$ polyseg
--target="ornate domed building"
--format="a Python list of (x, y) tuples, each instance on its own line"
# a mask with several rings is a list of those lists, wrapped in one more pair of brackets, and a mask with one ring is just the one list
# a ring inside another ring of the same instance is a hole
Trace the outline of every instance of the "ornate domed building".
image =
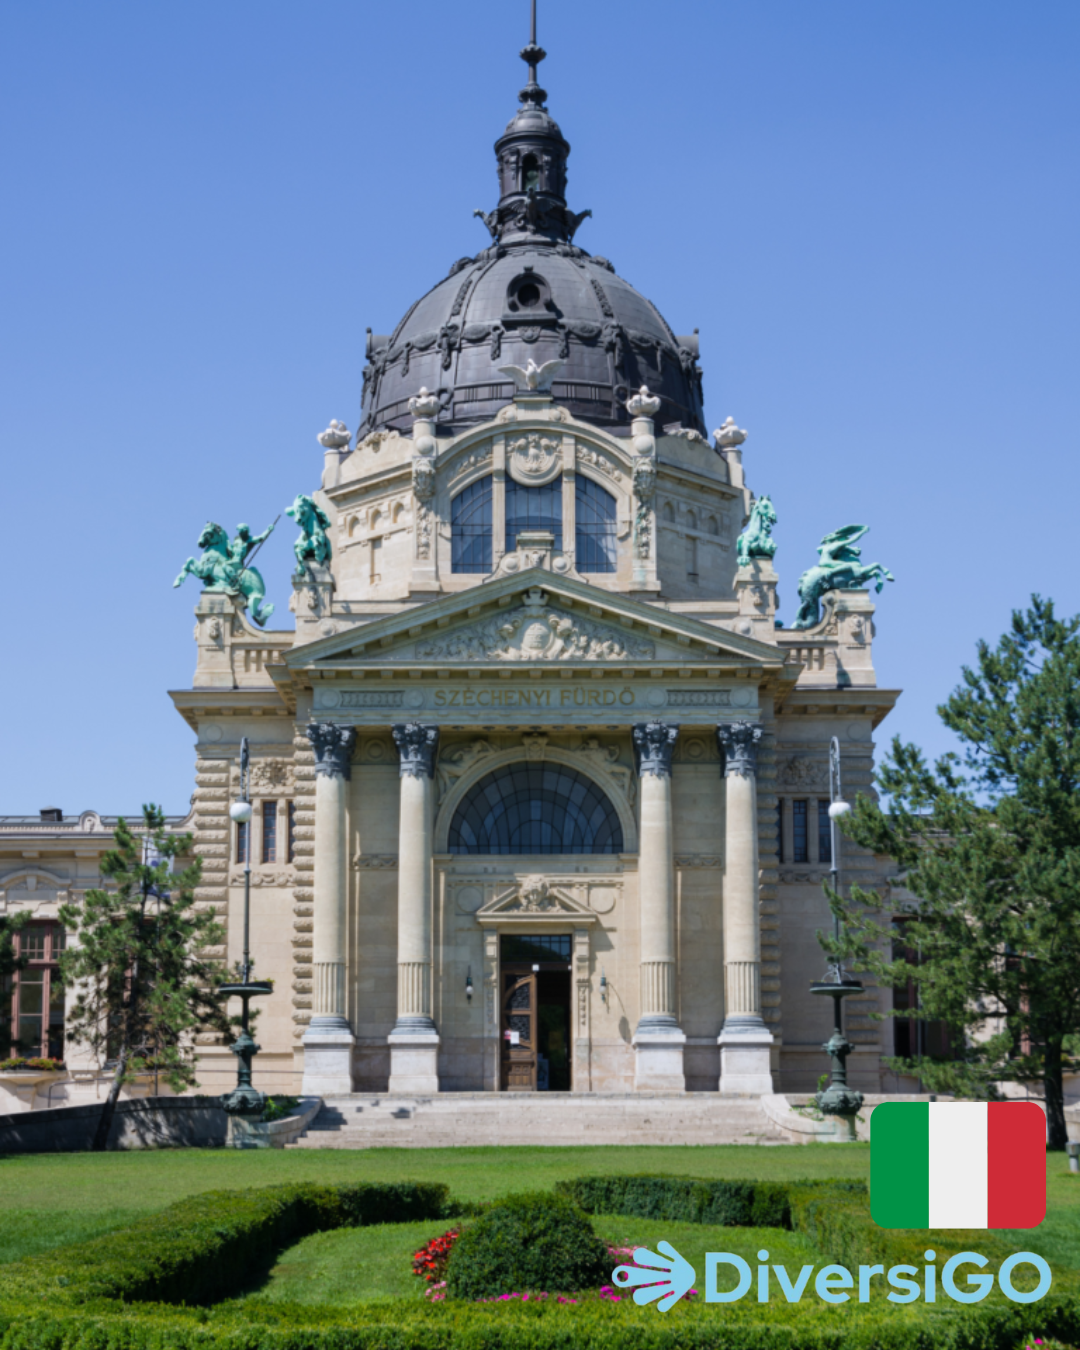
[[(743, 476), (743, 434), (731, 421), (707, 440), (697, 334), (677, 336), (652, 302), (574, 242), (582, 219), (566, 199), (569, 144), (546, 107), (534, 35), (519, 109), (496, 143), (500, 199), (484, 220), (491, 242), (426, 292), (387, 335), (370, 333), (357, 437), (335, 422), (323, 435), (322, 481), (289, 509), (301, 527), (291, 603), (296, 628), (267, 630), (241, 538), (203, 567), (194, 682), (171, 697), (199, 739), (192, 825), (204, 866), (201, 900), (227, 914), (229, 961), (241, 957), (245, 871), (250, 872), (255, 973), (274, 982), (260, 1019), (257, 1083), (322, 1095), (552, 1092), (572, 1095), (701, 1092), (710, 1101), (812, 1089), (823, 1068), (832, 1007), (809, 990), (825, 968), (815, 933), (829, 922), (821, 884), (834, 865), (829, 743), (848, 794), (871, 785), (874, 730), (898, 696), (876, 685), (869, 585), (885, 571), (857, 564), (856, 526), (827, 537), (801, 585), (797, 625), (779, 625), (770, 500), (756, 500)], [(846, 999), (855, 1084), (879, 1092), (894, 1025), (871, 1019), (885, 995), (870, 987)], [(207, 1043), (199, 1067), (206, 1090), (225, 1090), (234, 1072), (230, 1054)], [(881, 883), (879, 862), (843, 844), (842, 880)], [(243, 794), (254, 804), (251, 823), (235, 825), (228, 807)], [(247, 782), (239, 774), (242, 742), (252, 755)]]

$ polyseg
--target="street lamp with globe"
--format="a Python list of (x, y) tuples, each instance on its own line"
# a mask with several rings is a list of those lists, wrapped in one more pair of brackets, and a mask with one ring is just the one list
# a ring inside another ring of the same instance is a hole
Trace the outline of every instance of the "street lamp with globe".
[(249, 797), (249, 755), (248, 742), (245, 736), (241, 741), (240, 768), (241, 773), (240, 798), (230, 806), (230, 817), (235, 825), (244, 827), (244, 913), (243, 954), (239, 980), (219, 986), (219, 992), (226, 996), (236, 996), (242, 1000), (241, 1030), (231, 1049), (237, 1057), (237, 1086), (222, 1098), (223, 1109), (230, 1115), (256, 1117), (262, 1114), (266, 1105), (266, 1097), (252, 1086), (252, 1060), (260, 1049), (249, 1032), (249, 1003), (251, 998), (272, 993), (272, 986), (268, 981), (251, 981), (250, 936), (250, 906), (252, 838), (250, 826), (253, 816), (253, 809)]
[[(811, 984), (811, 993), (832, 998), (834, 1003), (834, 1027), (832, 1035), (822, 1048), (830, 1057), (832, 1068), (831, 1081), (827, 1088), (815, 1095), (815, 1103), (822, 1114), (835, 1116), (847, 1122), (849, 1140), (856, 1138), (855, 1121), (864, 1099), (862, 1094), (850, 1088), (847, 1083), (846, 1060), (855, 1047), (843, 1034), (841, 1004), (845, 997), (862, 991), (863, 985), (844, 971), (841, 958), (837, 956), (829, 965), (825, 979)], [(830, 740), (829, 761), (830, 802), (828, 809), (830, 832), (830, 884), (834, 893), (839, 894), (840, 878), (839, 851), (840, 838), (837, 822), (851, 811), (851, 805), (843, 799), (840, 772), (840, 750), (838, 738), (834, 737)], [(834, 938), (839, 943), (841, 933), (839, 918), (834, 916)]]

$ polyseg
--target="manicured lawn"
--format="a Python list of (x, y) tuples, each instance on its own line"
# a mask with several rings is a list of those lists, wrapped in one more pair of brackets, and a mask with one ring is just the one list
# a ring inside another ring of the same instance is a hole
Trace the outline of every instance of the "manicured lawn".
[[(310, 1236), (283, 1253), (267, 1279), (249, 1293), (249, 1297), (287, 1303), (348, 1305), (389, 1296), (423, 1300), (424, 1281), (411, 1273), (411, 1255), (421, 1244), (445, 1231), (449, 1225), (429, 1222), (340, 1230)], [(822, 1257), (804, 1237), (777, 1229), (728, 1228), (601, 1215), (592, 1221), (598, 1235), (617, 1246), (650, 1245), (661, 1239), (669, 1241), (698, 1271), (704, 1272), (706, 1251), (733, 1250), (753, 1262), (760, 1247), (768, 1248), (771, 1260), (797, 1270), (804, 1263), (821, 1263)]]
[[(165, 1151), (98, 1155), (82, 1154), (0, 1158), (0, 1262), (119, 1228), (139, 1213), (161, 1209), (186, 1195), (303, 1180), (326, 1182), (416, 1180), (443, 1180), (460, 1199), (489, 1199), (512, 1190), (547, 1190), (558, 1180), (589, 1173), (644, 1172), (736, 1179), (783, 1180), (836, 1177), (868, 1178), (869, 1146), (860, 1144), (777, 1147), (615, 1147), (333, 1150), (242, 1152), (218, 1150)], [(1053, 1153), (1047, 1160), (1049, 1205), (1047, 1221), (1038, 1229), (1004, 1235), (1015, 1250), (1033, 1249), (1061, 1266), (1080, 1271), (1080, 1178), (1069, 1175), (1065, 1156)], [(380, 1280), (399, 1277), (381, 1273), (380, 1238), (371, 1237), (371, 1273)], [(630, 1240), (650, 1241), (642, 1221), (618, 1220)], [(328, 1234), (311, 1242), (343, 1241), (345, 1234)], [(281, 1262), (287, 1265), (301, 1248), (295, 1248)], [(364, 1233), (355, 1233), (355, 1241), (369, 1241)]]

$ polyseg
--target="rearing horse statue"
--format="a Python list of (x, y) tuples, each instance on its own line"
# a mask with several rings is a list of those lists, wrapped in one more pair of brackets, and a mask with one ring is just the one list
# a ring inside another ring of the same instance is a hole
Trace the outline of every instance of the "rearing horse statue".
[(818, 547), (819, 562), (801, 575), (798, 585), (800, 607), (792, 629), (811, 628), (820, 621), (820, 600), (830, 590), (857, 590), (876, 580), (875, 592), (881, 593), (885, 581), (895, 581), (893, 574), (879, 563), (860, 565), (861, 549), (853, 545), (868, 531), (869, 526), (849, 525), (825, 536)]
[(210, 521), (199, 536), (198, 544), (204, 551), (200, 559), (188, 558), (173, 585), (178, 588), (190, 574), (204, 581), (204, 591), (222, 593), (242, 597), (254, 623), (263, 628), (274, 611), (274, 604), (262, 605), (266, 590), (264, 580), (258, 570), (244, 565), (249, 554), (269, 536), (274, 526), (252, 538), (249, 526), (242, 524), (238, 526), (236, 537), (230, 542), (227, 532), (218, 524)]

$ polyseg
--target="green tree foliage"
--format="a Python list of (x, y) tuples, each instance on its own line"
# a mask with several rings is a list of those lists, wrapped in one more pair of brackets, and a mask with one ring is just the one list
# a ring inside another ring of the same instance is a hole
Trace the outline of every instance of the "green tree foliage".
[[(980, 641), (976, 667), (962, 669), (962, 682), (937, 711), (963, 744), (964, 754), (947, 754), (930, 767), (917, 747), (896, 739), (877, 779), (888, 807), (861, 796), (842, 828), (856, 843), (897, 860), (903, 886), (916, 900), (903, 905), (853, 886), (850, 902), (831, 899), (848, 930), (840, 945), (824, 943), (894, 987), (915, 981), (920, 1007), (894, 1015), (941, 1019), (952, 1031), (958, 1058), (892, 1061), (898, 1071), (918, 1074), (930, 1090), (989, 1098), (1006, 1082), (1043, 1085), (1052, 1149), (1066, 1145), (1062, 1075), (1074, 1068), (1080, 1017), (1080, 618), (1056, 619), (1052, 602), (1033, 596), (1029, 610), (1013, 612), (1011, 627), (994, 648)], [(908, 915), (904, 945), (918, 960), (896, 959), (890, 920), (897, 914)]]
[(63, 906), (59, 918), (77, 937), (62, 956), (62, 978), (76, 993), (65, 1024), (70, 1040), (88, 1045), (100, 1060), (115, 1061), (116, 1073), (94, 1143), (94, 1149), (105, 1149), (119, 1091), (140, 1073), (155, 1069), (177, 1093), (194, 1084), (195, 1032), (208, 1026), (224, 1035), (229, 1025), (217, 989), (226, 975), (224, 964), (201, 954), (224, 940), (224, 931), (212, 912), (194, 908), (194, 889), (201, 878), (201, 859), (174, 871), (175, 861), (190, 853), (192, 836), (169, 834), (161, 808), (149, 804), (143, 808), (143, 832), (138, 835), (120, 818), (114, 835), (115, 847), (103, 856), (101, 873), (112, 885), (88, 890), (81, 903)]
[(11, 1030), (10, 1008), (11, 1004), (10, 978), (21, 969), (25, 962), (16, 955), (14, 940), (16, 935), (30, 918), (29, 911), (0, 916), (0, 1061), (10, 1052)]

